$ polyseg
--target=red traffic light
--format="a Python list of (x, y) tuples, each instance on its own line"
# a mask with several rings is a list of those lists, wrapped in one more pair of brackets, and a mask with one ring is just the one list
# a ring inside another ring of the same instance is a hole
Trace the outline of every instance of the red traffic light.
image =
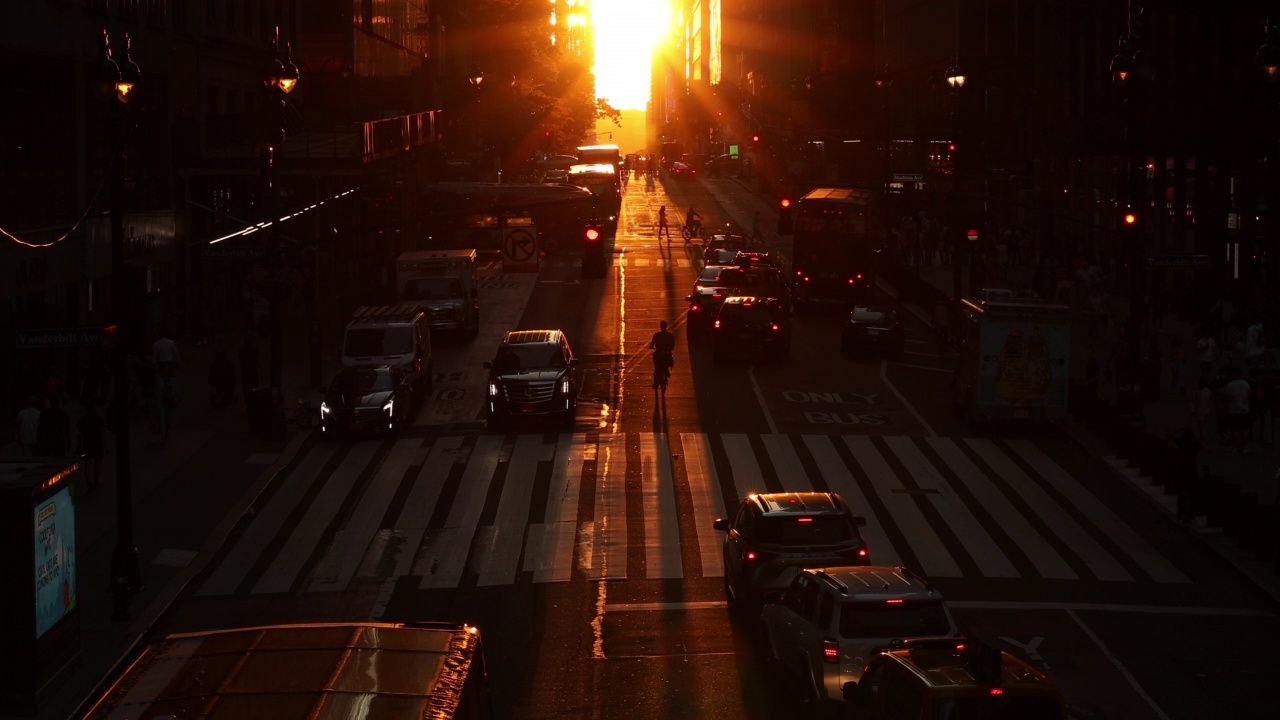
[(780, 208), (786, 209), (791, 207), (792, 201), (788, 198), (782, 198), (780, 201)]
[(1123, 217), (1123, 221), (1126, 226), (1132, 226), (1136, 224), (1138, 219), (1136, 213), (1130, 211), (1125, 213)]
[(584, 236), (587, 242), (595, 242), (599, 240), (601, 235), (599, 228), (592, 226), (588, 226), (585, 231)]
[(948, 150), (953, 153), (956, 149), (956, 146), (953, 142), (948, 145)]
[(757, 144), (760, 140), (760, 136), (757, 134), (752, 136), (752, 142)]
[(544, 132), (544, 137), (549, 138), (551, 135), (551, 131), (547, 130), (545, 131)]

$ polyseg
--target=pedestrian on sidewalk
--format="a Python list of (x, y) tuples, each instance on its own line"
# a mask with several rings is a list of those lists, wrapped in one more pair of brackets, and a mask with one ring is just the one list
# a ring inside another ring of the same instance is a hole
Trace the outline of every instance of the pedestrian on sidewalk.
[(951, 320), (946, 304), (942, 300), (938, 300), (933, 311), (932, 325), (939, 356), (943, 356), (947, 354), (949, 343), (949, 337)]
[(1200, 378), (1206, 382), (1210, 380), (1217, 355), (1217, 343), (1208, 327), (1201, 327), (1196, 346), (1196, 351), (1200, 368)]
[(247, 408), (251, 405), (252, 392), (258, 385), (260, 381), (259, 366), (259, 352), (253, 340), (252, 332), (247, 332), (238, 353), (239, 370), (242, 395)]
[(65, 457), (69, 455), (71, 440), (71, 426), (69, 417), (66, 411), (62, 408), (60, 399), (52, 398), (47, 400), (46, 406), (40, 413), (37, 428), (37, 436), (35, 454), (42, 457)]
[(1229, 348), (1229, 330), (1235, 315), (1235, 306), (1229, 295), (1223, 294), (1211, 307), (1209, 312), (1211, 321), (1214, 323), (1218, 344), (1225, 348)]
[(1263, 325), (1260, 319), (1255, 319), (1246, 331), (1244, 346), (1244, 355), (1245, 367), (1251, 369), (1259, 367), (1266, 352), (1263, 339)]
[(1250, 403), (1251, 393), (1250, 384), (1243, 371), (1238, 366), (1229, 366), (1227, 373), (1230, 379), (1222, 391), (1226, 400), (1226, 426), (1228, 430), (1228, 443), (1238, 452), (1247, 451), (1251, 429)]
[(162, 367), (170, 366), (175, 372), (179, 366), (179, 352), (175, 341), (171, 339), (170, 334), (166, 329), (161, 329), (156, 340), (153, 344), (151, 362), (158, 372)]
[(106, 423), (98, 413), (96, 403), (90, 401), (85, 406), (85, 414), (76, 422), (77, 442), (77, 454), (83, 458), (90, 492), (97, 489), (101, 481), (101, 464), (105, 451), (105, 437)]
[(170, 432), (173, 414), (180, 401), (180, 393), (175, 375), (175, 367), (170, 364), (166, 364), (161, 367), (157, 376), (155, 392), (156, 431), (160, 436), (161, 441), (167, 441)]
[(17, 439), (23, 459), (34, 456), (38, 437), (39, 420), (41, 415), (40, 400), (33, 396), (28, 398), (24, 406), (20, 409), (15, 418)]

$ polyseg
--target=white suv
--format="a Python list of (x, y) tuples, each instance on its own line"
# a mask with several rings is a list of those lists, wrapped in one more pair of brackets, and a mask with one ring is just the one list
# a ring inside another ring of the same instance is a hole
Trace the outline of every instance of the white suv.
[(761, 614), (761, 640), (766, 659), (777, 662), (801, 681), (808, 696), (818, 702), (842, 701), (844, 683), (859, 681), (866, 665), (896, 640), (957, 635), (956, 625), (941, 596), (921, 577), (902, 567), (860, 566), (802, 570), (786, 590), (767, 594)]

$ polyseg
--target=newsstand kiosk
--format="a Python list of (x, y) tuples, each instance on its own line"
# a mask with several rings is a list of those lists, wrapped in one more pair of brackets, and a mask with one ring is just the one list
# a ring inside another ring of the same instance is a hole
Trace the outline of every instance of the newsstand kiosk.
[(80, 616), (77, 592), (75, 513), (72, 482), (81, 466), (68, 459), (41, 460), (0, 462), (0, 585), (0, 669), (0, 714), (35, 714), (41, 703), (76, 666), (80, 655)]

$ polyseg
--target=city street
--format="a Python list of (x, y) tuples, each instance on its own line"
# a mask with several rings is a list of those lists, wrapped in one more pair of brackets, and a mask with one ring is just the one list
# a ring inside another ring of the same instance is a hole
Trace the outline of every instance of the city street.
[[(629, 188), (607, 278), (583, 281), (577, 257), (545, 256), (538, 273), (504, 275), (493, 265), (481, 273), (485, 313), (479, 338), (437, 347), (434, 396), (410, 428), (393, 438), (322, 442), (315, 432), (296, 427), (261, 481), (236, 484), (245, 494), (209, 493), (183, 522), (226, 529), (225, 539), (208, 548), (166, 545), (176, 534), (140, 510), (142, 556), (194, 558), (185, 587), (149, 635), (267, 622), (452, 620), (476, 623), (483, 633), (498, 716), (518, 718), (749, 718), (822, 717), (827, 710), (804, 705), (797, 687), (761, 663), (752, 627), (730, 622), (723, 592), (722, 535), (711, 526), (753, 491), (839, 491), (862, 516), (873, 563), (917, 568), (948, 598), (961, 629), (980, 631), (1046, 672), (1064, 689), (1076, 718), (1197, 718), (1232, 696), (1236, 717), (1265, 717), (1270, 704), (1251, 691), (1265, 679), (1266, 650), (1280, 635), (1273, 601), (1145, 499), (1108, 466), (1055, 427), (991, 435), (965, 432), (950, 412), (947, 363), (935, 353), (928, 326), (911, 317), (903, 359), (839, 357), (839, 316), (797, 313), (791, 357), (781, 365), (713, 365), (704, 344), (687, 341), (682, 316), (701, 255), (691, 246), (654, 240), (656, 207), (698, 207), (711, 224), (744, 223), (760, 202), (728, 179)], [(563, 433), (532, 425), (491, 433), (483, 421), (483, 366), (503, 331), (515, 328), (563, 328), (580, 360), (583, 386), (575, 427)], [(652, 389), (648, 338), (662, 318), (677, 330), (676, 367), (665, 397)], [(1225, 640), (1246, 634), (1263, 640), (1242, 645)]]

